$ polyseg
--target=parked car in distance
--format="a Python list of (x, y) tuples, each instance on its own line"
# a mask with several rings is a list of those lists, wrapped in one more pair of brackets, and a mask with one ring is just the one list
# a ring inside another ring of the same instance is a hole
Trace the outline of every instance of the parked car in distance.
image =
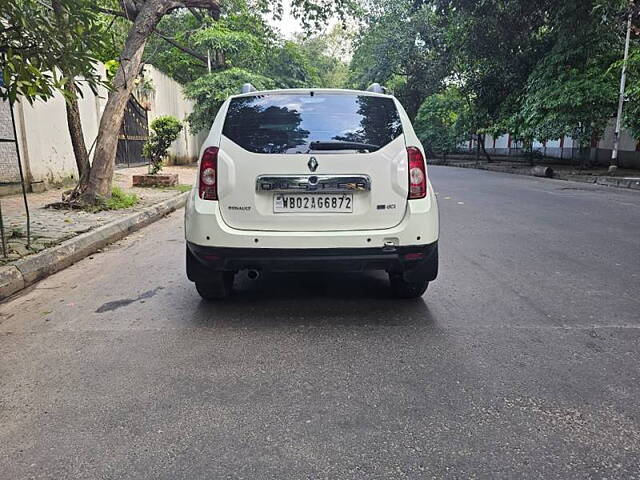
[(188, 198), (185, 217), (187, 275), (203, 298), (209, 300), (225, 298), (230, 294), (235, 273), (248, 269), (250, 278), (256, 278), (263, 271), (299, 271), (303, 272), (385, 270), (389, 274), (391, 289), (398, 298), (420, 297), (437, 275), (439, 222), (437, 201), (428, 177), (424, 151), (401, 104), (376, 83), (366, 91), (330, 89), (297, 89), (257, 91), (247, 84), (242, 93), (227, 99), (218, 112), (201, 152), (198, 179)]

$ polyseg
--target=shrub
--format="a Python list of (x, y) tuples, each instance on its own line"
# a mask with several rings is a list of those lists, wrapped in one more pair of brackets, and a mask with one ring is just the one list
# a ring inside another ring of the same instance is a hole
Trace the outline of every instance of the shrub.
[(143, 155), (150, 160), (150, 174), (157, 174), (162, 168), (162, 162), (167, 155), (167, 151), (170, 146), (178, 137), (183, 127), (180, 121), (176, 118), (172, 116), (160, 116), (151, 123), (151, 127), (152, 131), (143, 149)]

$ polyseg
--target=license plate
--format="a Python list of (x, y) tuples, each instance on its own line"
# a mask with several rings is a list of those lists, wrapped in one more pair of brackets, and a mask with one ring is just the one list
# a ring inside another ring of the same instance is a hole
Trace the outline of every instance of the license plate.
[(275, 194), (273, 198), (273, 207), (274, 213), (294, 213), (298, 212), (313, 213), (353, 213), (353, 194)]

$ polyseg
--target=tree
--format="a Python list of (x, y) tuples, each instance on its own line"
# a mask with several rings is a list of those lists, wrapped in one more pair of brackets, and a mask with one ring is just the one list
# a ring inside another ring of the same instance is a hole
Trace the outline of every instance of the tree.
[(227, 70), (206, 75), (187, 85), (184, 91), (187, 97), (196, 101), (194, 111), (189, 115), (188, 120), (192, 130), (196, 131), (210, 127), (220, 106), (231, 95), (237, 94), (243, 84), (250, 83), (260, 90), (276, 88), (275, 82), (270, 78), (238, 68), (232, 68)]
[[(327, 34), (322, 33), (311, 36), (300, 34), (292, 41), (282, 39), (277, 31), (270, 27), (263, 17), (237, 5), (232, 11), (229, 6), (219, 20), (214, 22), (206, 18), (198, 18), (186, 11), (165, 17), (160, 23), (157, 30), (163, 32), (172, 31), (171, 40), (181, 44), (181, 49), (167, 44), (165, 33), (151, 39), (143, 57), (145, 61), (152, 64), (182, 84), (187, 84), (207, 74), (207, 60), (210, 59), (212, 72), (218, 72), (230, 68), (238, 68), (273, 79), (276, 85), (283, 88), (308, 86), (341, 87), (345, 84), (347, 69), (346, 63), (337, 57), (346, 55), (344, 45), (349, 43), (349, 35), (338, 24)], [(186, 53), (187, 48), (192, 54)]]
[(89, 174), (89, 158), (83, 134), (77, 97), (82, 94), (79, 85), (80, 81), (86, 83), (95, 91), (103, 81), (96, 67), (97, 61), (94, 53), (105, 47), (105, 30), (93, 3), (87, 0), (53, 0), (49, 3), (42, 1), (20, 0), (3, 6), (0, 24), (8, 26), (0, 32), (1, 69), (3, 73), (4, 87), (0, 89), (1, 96), (13, 102), (20, 97), (32, 102), (37, 98), (45, 100), (52, 96), (56, 90), (64, 95), (66, 102), (67, 123), (79, 176), (79, 185), (85, 184)]
[(142, 55), (147, 41), (164, 15), (172, 10), (180, 7), (201, 8), (207, 9), (215, 16), (219, 15), (220, 7), (218, 0), (184, 0), (180, 1), (164, 0), (121, 0), (124, 15), (134, 21), (128, 33), (120, 59), (120, 64), (112, 84), (112, 90), (109, 95), (100, 123), (93, 163), (87, 187), (82, 196), (85, 203), (94, 204), (110, 196), (118, 134), (128, 99), (134, 87), (134, 80), (140, 73)]
[[(640, 139), (640, 14), (640, 2), (630, 2), (626, 0), (598, 0), (597, 10), (605, 22), (617, 28), (619, 37), (626, 37), (626, 24), (631, 13), (631, 28), (629, 57), (626, 65), (627, 81), (624, 110), (622, 119), (625, 126), (635, 139)], [(620, 59), (615, 62), (610, 69), (616, 75), (622, 71), (624, 62), (622, 50), (618, 54)]]
[[(61, 35), (65, 50), (73, 52), (82, 49), (89, 52), (94, 52), (101, 49), (105, 43), (103, 37), (105, 32), (98, 20), (98, 16), (89, 2), (82, 1), (72, 5), (67, 4), (60, 0), (52, 0), (51, 4), (56, 25)], [(76, 81), (85, 72), (78, 70), (78, 66), (65, 55), (58, 60), (54, 68), (59, 68), (63, 75), (63, 87), (66, 99), (65, 105), (67, 124), (78, 172), (78, 189), (84, 188), (88, 182), (90, 171), (89, 154), (86, 147), (78, 102), (78, 97), (81, 92), (76, 85)], [(87, 25), (95, 27), (93, 36), (85, 37), (83, 27)], [(72, 19), (77, 19), (78, 10), (83, 11), (82, 17), (84, 24), (76, 22)], [(75, 32), (72, 27), (76, 27)]]
[(308, 80), (312, 84), (306, 86), (315, 86), (329, 88), (343, 88), (347, 86), (349, 70), (348, 65), (345, 60), (349, 56), (351, 44), (353, 39), (353, 33), (340, 25), (335, 25), (329, 32), (308, 36), (300, 34), (295, 38), (295, 42), (299, 47), (301, 54), (306, 60), (306, 66), (309, 71)]
[[(619, 39), (614, 31), (593, 14), (593, 2), (579, 0), (565, 1), (563, 7), (557, 10), (554, 22), (558, 28), (552, 48), (531, 74), (528, 80), (521, 115), (524, 136), (544, 141), (570, 135), (580, 143), (581, 147), (587, 147), (602, 136), (608, 122), (615, 112), (617, 96), (617, 78), (609, 68), (617, 56)], [(571, 24), (579, 24), (581, 29), (570, 29)]]
[(92, 2), (88, 0), (59, 0), (55, 2), (60, 15), (55, 15), (52, 5), (38, 0), (16, 0), (3, 3), (0, 13), (0, 68), (4, 84), (0, 87), (0, 98), (7, 99), (13, 102), (19, 97), (31, 102), (37, 99), (47, 100), (57, 91), (62, 91), (68, 99), (73, 95), (69, 90), (65, 91), (64, 86), (68, 83), (78, 84), (79, 79), (66, 77), (60, 70), (61, 65), (83, 77), (82, 81), (95, 89), (101, 84), (102, 80), (95, 66), (94, 49), (104, 44), (102, 28)]
[(535, 67), (550, 47), (549, 13), (556, 3), (552, 0), (487, 0), (483, 2), (468, 0), (436, 0), (436, 5), (447, 26), (447, 38), (455, 54), (451, 64), (451, 77), (459, 87), (464, 97), (468, 99), (473, 128), (470, 133), (478, 134), (480, 145), (484, 148), (483, 133), (505, 134), (505, 120), (519, 110), (528, 78)]
[[(197, 17), (186, 9), (164, 17), (159, 24), (157, 30), (160, 34), (153, 35), (149, 40), (143, 56), (143, 62), (153, 65), (181, 84), (187, 83), (194, 80), (200, 76), (207, 73), (207, 51), (196, 48), (192, 43), (191, 38), (203, 25), (203, 16)], [(170, 39), (178, 44), (186, 46), (192, 50), (191, 54), (187, 53), (174, 45), (168, 43), (166, 39)], [(170, 35), (163, 32), (171, 32)]]
[(441, 28), (440, 18), (429, 4), (417, 1), (403, 0), (384, 0), (376, 2), (368, 14), (367, 27), (355, 41), (355, 49), (351, 65), (351, 84), (358, 88), (366, 88), (370, 83), (377, 82), (390, 87), (405, 107), (410, 118), (414, 118), (423, 100), (428, 96), (441, 90), (444, 85), (444, 80), (450, 71), (449, 60), (449, 51), (445, 36), (445, 30)]
[[(562, 2), (550, 0), (452, 0), (379, 0), (370, 2), (369, 19), (357, 40), (350, 75), (353, 85), (362, 88), (372, 81), (383, 82), (390, 86), (411, 115), (426, 97), (432, 107), (441, 106), (442, 97), (431, 97), (455, 87), (464, 101), (466, 133), (477, 135), (479, 145), (484, 151), (484, 136), (488, 133), (495, 135), (509, 132), (530, 147), (535, 139), (542, 140), (571, 135), (585, 145), (599, 137), (613, 112), (617, 82), (611, 72), (622, 65), (611, 63), (620, 58), (623, 35), (622, 29), (628, 8), (640, 8), (634, 0), (569, 0)], [(640, 112), (633, 103), (636, 94), (640, 105), (640, 95), (634, 85), (635, 72), (630, 71), (629, 106), (626, 123), (632, 125)], [(443, 128), (442, 116), (422, 110), (421, 121), (426, 132)], [(640, 18), (634, 18), (637, 33)], [(633, 71), (635, 61), (633, 54), (630, 66)], [(426, 124), (431, 121), (437, 122), (432, 128)]]
[[(284, 40), (260, 16), (248, 11), (241, 3), (228, 8), (216, 22), (206, 18), (199, 18), (187, 11), (166, 17), (161, 22), (157, 30), (173, 29), (173, 40), (181, 41), (181, 48), (159, 49), (164, 36), (152, 41), (145, 56), (147, 60), (179, 81), (185, 82), (185, 94), (196, 101), (196, 107), (189, 120), (192, 129), (197, 130), (209, 127), (219, 107), (229, 95), (236, 94), (244, 83), (251, 83), (259, 89), (323, 86), (343, 86), (332, 82), (340, 81), (338, 70), (346, 67), (342, 61), (329, 56), (340, 49), (341, 30), (338, 26), (328, 34), (320, 34), (309, 37), (300, 35), (294, 41)], [(205, 58), (207, 54), (211, 60), (211, 73), (208, 73), (200, 57)], [(186, 54), (187, 49), (195, 52), (196, 56)]]
[[(112, 90), (110, 94), (101, 119), (94, 158), (88, 186), (83, 195), (83, 202), (93, 204), (110, 195), (119, 127), (122, 121), (126, 104), (133, 88), (133, 81), (140, 72), (143, 52), (148, 40), (155, 30), (164, 15), (180, 7), (208, 10), (214, 19), (218, 19), (221, 12), (220, 0), (120, 0), (122, 11), (111, 12), (119, 16), (124, 16), (133, 22), (126, 39), (120, 59), (120, 65), (113, 82)], [(313, 25), (325, 21), (327, 17), (337, 12), (341, 15), (346, 11), (355, 7), (353, 0), (292, 0), (293, 13), (301, 16), (305, 25)], [(258, 0), (258, 7), (265, 8), (270, 6), (269, 0)], [(277, 12), (282, 12), (281, 2), (277, 2), (270, 7)], [(108, 13), (109, 9), (102, 9)]]
[(438, 153), (443, 154), (445, 158), (450, 152), (454, 151), (463, 140), (471, 127), (468, 125), (469, 119), (468, 105), (457, 87), (451, 86), (441, 93), (435, 94), (427, 98), (420, 107), (414, 123), (415, 131), (428, 153), (433, 154)]

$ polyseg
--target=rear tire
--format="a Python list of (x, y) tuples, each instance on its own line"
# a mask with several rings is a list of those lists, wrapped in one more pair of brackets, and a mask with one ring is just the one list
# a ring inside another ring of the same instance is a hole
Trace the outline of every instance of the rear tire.
[(397, 298), (408, 299), (421, 297), (425, 292), (429, 284), (429, 280), (420, 280), (409, 282), (405, 280), (401, 274), (389, 274), (392, 293)]
[(234, 276), (234, 272), (222, 271), (214, 271), (209, 273), (207, 281), (196, 281), (195, 283), (196, 289), (201, 297), (205, 300), (209, 301), (226, 299), (231, 295)]

